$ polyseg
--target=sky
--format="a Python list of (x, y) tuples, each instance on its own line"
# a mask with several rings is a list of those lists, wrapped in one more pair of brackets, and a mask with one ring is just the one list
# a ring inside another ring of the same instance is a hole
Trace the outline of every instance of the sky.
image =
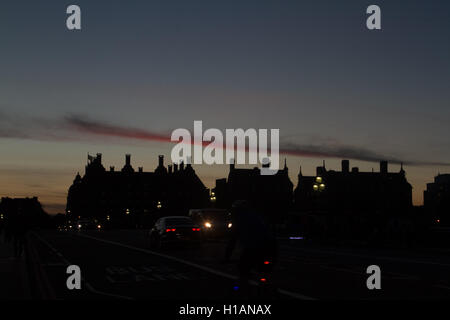
[[(151, 172), (157, 165), (157, 154), (163, 154), (169, 160), (172, 144), (156, 139), (147, 139), (135, 133), (145, 133), (147, 137), (168, 136), (176, 128), (193, 129), (193, 120), (202, 120), (204, 128), (280, 129), (280, 147), (296, 152), (285, 154), (291, 178), (295, 186), (300, 165), (304, 174), (312, 175), (325, 158), (328, 169), (340, 170), (340, 159), (348, 158), (363, 171), (379, 170), (378, 159), (392, 160), (389, 171), (398, 171), (403, 161), (408, 181), (413, 185), (413, 202), (418, 205), (423, 204), (423, 191), (437, 173), (450, 172), (450, 58), (450, 3), (443, 1), (335, 1), (331, 0), (299, 1), (204, 1), (192, 0), (136, 1), (16, 1), (0, 2), (0, 196), (38, 196), (49, 213), (63, 212), (68, 189), (78, 171), (83, 174), (87, 153), (102, 153), (105, 166), (123, 167), (125, 153), (131, 153), (133, 165)], [(198, 165), (193, 167), (208, 187), (214, 187), (215, 179), (227, 177), (227, 165)], [(76, 3), (81, 9), (83, 30), (69, 31), (66, 27), (66, 7)], [(371, 3), (381, 7), (382, 30), (371, 31), (366, 28), (366, 9)]]

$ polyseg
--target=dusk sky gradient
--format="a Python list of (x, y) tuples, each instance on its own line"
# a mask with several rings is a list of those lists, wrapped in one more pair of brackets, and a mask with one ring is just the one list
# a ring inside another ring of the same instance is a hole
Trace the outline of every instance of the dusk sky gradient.
[[(39, 196), (49, 213), (63, 212), (68, 188), (77, 172), (83, 173), (87, 153), (103, 153), (104, 167), (115, 166), (118, 170), (123, 166), (125, 153), (131, 153), (133, 167), (143, 166), (148, 172), (157, 166), (157, 154), (164, 154), (168, 160), (173, 144), (162, 141), (81, 130), (69, 120), (77, 119), (169, 137), (175, 128), (193, 129), (193, 120), (202, 120), (204, 128), (280, 128), (281, 145), (300, 150), (320, 150), (324, 156), (286, 154), (291, 179), (295, 185), (300, 164), (304, 174), (312, 175), (325, 158), (327, 168), (340, 170), (340, 160), (346, 155), (362, 171), (379, 170), (379, 163), (354, 157), (357, 153), (404, 161), (408, 180), (413, 186), (413, 202), (422, 205), (424, 189), (437, 173), (450, 172), (450, 37), (450, 1), (421, 1), (184, 1), (1, 1), (0, 9), (0, 196)], [(193, 167), (208, 187), (214, 187), (215, 179), (227, 176), (227, 166), (204, 166)], [(366, 27), (366, 7), (372, 4), (380, 5), (382, 12), (382, 31), (369, 31)], [(82, 31), (66, 30), (66, 7), (71, 4), (80, 5), (82, 12)], [(344, 150), (343, 157), (329, 155), (334, 150)], [(399, 171), (399, 163), (389, 166), (392, 171)]]

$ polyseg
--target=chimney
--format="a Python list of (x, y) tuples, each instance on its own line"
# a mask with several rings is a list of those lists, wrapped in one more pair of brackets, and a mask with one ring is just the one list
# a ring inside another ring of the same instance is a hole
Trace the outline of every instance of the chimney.
[(316, 167), (316, 174), (317, 176), (321, 176), (325, 173), (324, 168), (323, 166), (320, 166)]
[(143, 171), (143, 167), (138, 167), (138, 170), (141, 174)]
[(126, 164), (127, 166), (131, 165), (131, 155), (130, 154), (126, 154)]
[(110, 166), (110, 172), (114, 172), (115, 168), (114, 166)]
[(175, 163), (173, 164), (174, 172), (178, 172), (178, 164)]
[(163, 155), (159, 155), (158, 157), (159, 163), (160, 164), (157, 166), (162, 167), (164, 166), (164, 157)]
[(179, 166), (180, 171), (183, 171), (184, 169), (184, 163), (182, 160), (180, 163), (180, 168)]
[(342, 159), (341, 164), (342, 169), (341, 169), (343, 173), (349, 173), (349, 160), (343, 160)]
[(172, 165), (168, 165), (168, 173), (171, 174), (172, 172)]
[(359, 172), (359, 168), (357, 167), (353, 167), (352, 169), (352, 173), (358, 173)]
[(230, 171), (234, 170), (235, 168), (234, 159), (230, 159)]
[(386, 161), (380, 161), (380, 173), (386, 174), (387, 172), (388, 174), (388, 162)]
[(96, 157), (98, 162), (99, 162), (100, 165), (102, 162), (102, 154), (101, 153), (97, 153)]

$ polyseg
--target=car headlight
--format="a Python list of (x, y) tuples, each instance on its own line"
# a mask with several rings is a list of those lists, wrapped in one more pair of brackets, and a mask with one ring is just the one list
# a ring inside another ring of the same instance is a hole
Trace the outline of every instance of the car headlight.
[(206, 228), (211, 228), (212, 226), (213, 225), (209, 222), (206, 222), (205, 225)]

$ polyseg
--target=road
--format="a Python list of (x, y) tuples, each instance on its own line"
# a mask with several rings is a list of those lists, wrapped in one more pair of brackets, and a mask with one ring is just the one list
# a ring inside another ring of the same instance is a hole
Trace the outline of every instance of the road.
[[(221, 302), (238, 299), (314, 300), (331, 299), (450, 299), (450, 257), (447, 253), (407, 252), (399, 250), (385, 251), (323, 247), (302, 244), (301, 240), (281, 240), (279, 261), (272, 276), (271, 282), (276, 289), (261, 294), (257, 286), (252, 285), (249, 292), (243, 293), (232, 290), (236, 283), (236, 267), (239, 251), (235, 252), (229, 264), (222, 263), (225, 241), (209, 241), (200, 246), (175, 247), (156, 250), (148, 248), (145, 232), (141, 230), (109, 230), (76, 232), (60, 231), (42, 231), (31, 234), (31, 253), (37, 280), (37, 292), (49, 299), (142, 299), (192, 301), (196, 300)], [(68, 275), (66, 271), (68, 265), (79, 265), (83, 279), (81, 290), (68, 290), (66, 283)], [(369, 290), (366, 285), (367, 276), (366, 270), (369, 265), (378, 265), (381, 270), (381, 290)]]

